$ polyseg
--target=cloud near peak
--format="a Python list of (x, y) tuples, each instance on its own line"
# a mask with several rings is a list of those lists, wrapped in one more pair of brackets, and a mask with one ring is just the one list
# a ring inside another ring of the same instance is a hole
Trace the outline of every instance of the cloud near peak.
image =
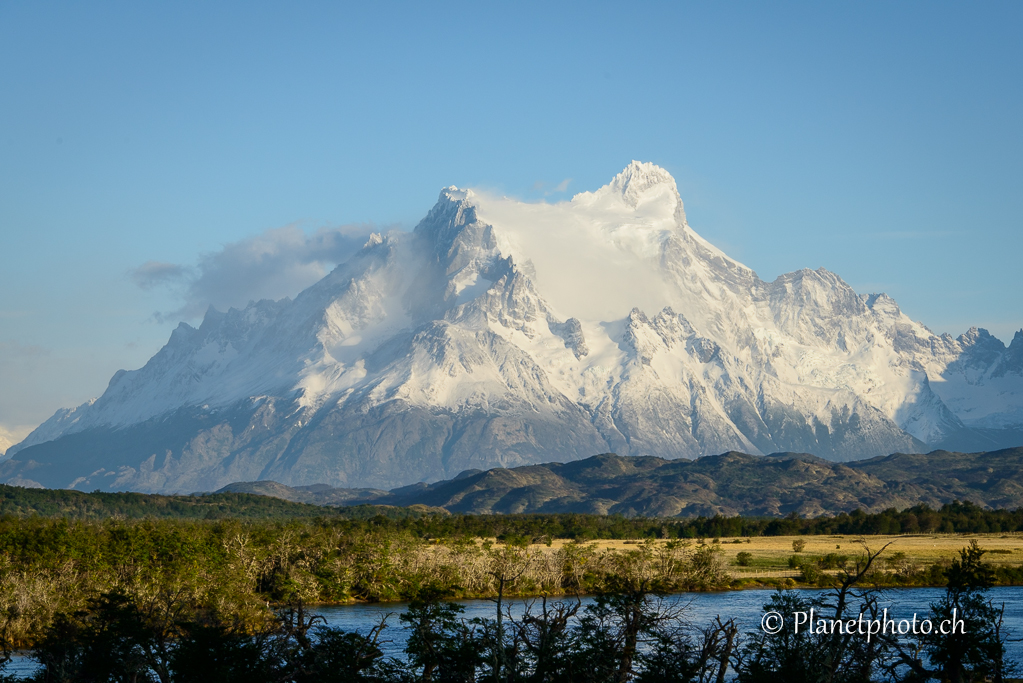
[(159, 286), (174, 284), (188, 277), (190, 272), (188, 268), (175, 264), (151, 260), (129, 272), (129, 277), (135, 285), (144, 290), (149, 290)]
[(240, 308), (255, 300), (278, 299), (296, 294), (320, 279), (335, 265), (344, 261), (361, 248), (375, 225), (357, 224), (328, 229), (320, 229), (310, 235), (295, 225), (267, 230), (258, 235), (225, 245), (218, 251), (200, 255), (196, 265), (188, 266), (157, 261), (149, 261), (130, 271), (128, 276), (135, 285), (146, 290), (165, 286), (179, 294), (184, 304), (176, 310), (154, 314), (160, 322), (200, 318), (210, 305), (222, 310), (232, 307)]

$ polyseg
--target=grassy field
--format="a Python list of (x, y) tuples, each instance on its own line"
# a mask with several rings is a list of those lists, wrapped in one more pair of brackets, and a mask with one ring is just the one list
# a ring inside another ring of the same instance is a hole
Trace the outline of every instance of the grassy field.
[[(985, 562), (1017, 566), (1023, 563), (1023, 533), (996, 534), (925, 534), (862, 536), (777, 536), (736, 539), (724, 538), (718, 544), (709, 539), (704, 542), (720, 547), (722, 561), (734, 576), (796, 577), (800, 573), (789, 566), (789, 560), (795, 553), (804, 558), (820, 557), (830, 553), (847, 556), (851, 562), (865, 552), (861, 540), (874, 552), (889, 543), (881, 558), (885, 560), (895, 558), (897, 553), (904, 553), (902, 561), (921, 566), (927, 566), (958, 557), (959, 550), (975, 539), (987, 552), (984, 556)], [(621, 550), (635, 549), (640, 541), (602, 540), (593, 542), (599, 549), (611, 548)], [(739, 552), (749, 552), (753, 557), (746, 567), (737, 566), (736, 559)], [(792, 547), (794, 542), (804, 542), (802, 550), (797, 554)], [(571, 542), (557, 540), (553, 545), (554, 549)], [(654, 541), (659, 545), (667, 541)]]

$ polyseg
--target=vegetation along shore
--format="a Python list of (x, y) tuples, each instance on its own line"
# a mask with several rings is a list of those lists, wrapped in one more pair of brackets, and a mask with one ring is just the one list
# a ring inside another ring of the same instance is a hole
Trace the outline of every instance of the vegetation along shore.
[(819, 518), (702, 517), (689, 519), (632, 518), (576, 514), (526, 515), (453, 515), (442, 511), (374, 506), (327, 508), (244, 494), (175, 497), (140, 494), (87, 493), (0, 487), (0, 610), (4, 640), (10, 648), (36, 643), (58, 614), (74, 613), (102, 595), (116, 592), (140, 604), (189, 605), (235, 623), (262, 624), (275, 604), (414, 600), (425, 594), (461, 597), (523, 596), (601, 594), (624, 581), (641, 580), (649, 589), (663, 592), (833, 585), (841, 570), (855, 565), (869, 548), (888, 546), (868, 575), (872, 585), (910, 586), (947, 584), (947, 570), (959, 549), (974, 538), (981, 544), (994, 584), (1023, 584), (1023, 510), (986, 510), (970, 503), (952, 503), (935, 510), (923, 506), (871, 514), (859, 512)]

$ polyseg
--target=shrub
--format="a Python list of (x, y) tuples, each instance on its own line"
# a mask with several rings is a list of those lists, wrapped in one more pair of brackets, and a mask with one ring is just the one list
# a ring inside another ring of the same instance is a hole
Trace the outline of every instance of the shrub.
[(799, 568), (801, 573), (801, 577), (804, 583), (812, 585), (818, 585), (825, 576), (815, 563), (809, 562), (804, 562)]
[(818, 566), (822, 569), (837, 569), (844, 568), (848, 561), (848, 556), (835, 553), (829, 553), (818, 559)]

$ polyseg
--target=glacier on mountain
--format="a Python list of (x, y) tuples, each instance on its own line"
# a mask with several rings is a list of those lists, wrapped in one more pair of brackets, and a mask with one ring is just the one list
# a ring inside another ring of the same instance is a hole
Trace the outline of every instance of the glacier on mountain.
[(686, 458), (738, 449), (752, 454), (800, 450), (840, 461), (945, 445), (975, 450), (1023, 443), (1023, 330), (1008, 347), (982, 330), (941, 337), (909, 318), (886, 294), (859, 295), (832, 272), (803, 270), (766, 282), (690, 229), (674, 179), (654, 164), (633, 162), (606, 186), (559, 203), (530, 203), (450, 186), (412, 233), (373, 234), (360, 252), (293, 299), (255, 302), (243, 309), (209, 310), (198, 329), (182, 323), (143, 369), (116, 373), (101, 398), (57, 413), (7, 453), (0, 479), (38, 482), (47, 486), (173, 492), (215, 489), (235, 480), (273, 479), (288, 484), (389, 487), (453, 476), (462, 470), (576, 459), (604, 451)]

